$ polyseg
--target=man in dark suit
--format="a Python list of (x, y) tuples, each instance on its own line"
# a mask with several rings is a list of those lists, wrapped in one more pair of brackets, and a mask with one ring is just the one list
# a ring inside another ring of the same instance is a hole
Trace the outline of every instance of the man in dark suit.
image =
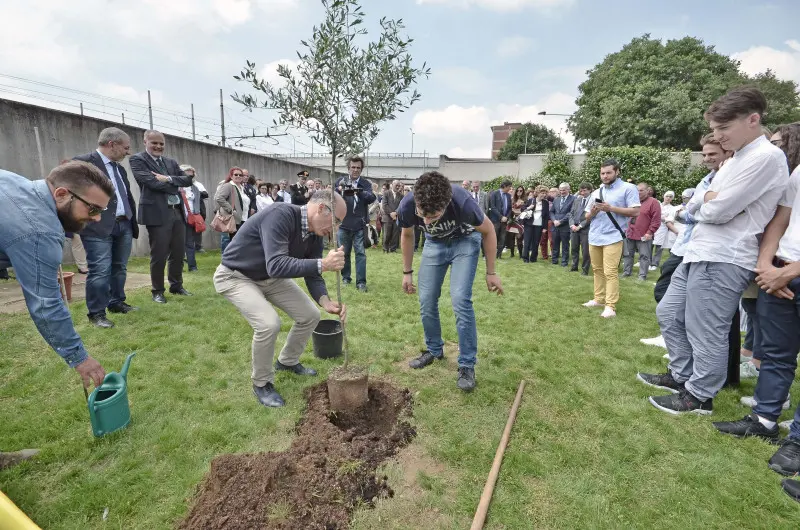
[(587, 276), (591, 267), (588, 238), (590, 221), (586, 219), (586, 207), (593, 190), (593, 185), (587, 182), (580, 183), (578, 196), (574, 200), (569, 219), (569, 224), (571, 232), (572, 262), (570, 271), (578, 271), (579, 254), (582, 254), (582, 259), (581, 274)]
[(139, 210), (139, 223), (147, 227), (149, 238), (151, 262), (150, 267), (153, 301), (159, 303), (167, 303), (164, 294), (164, 273), (165, 263), (169, 260), (168, 278), (170, 285), (170, 292), (177, 295), (192, 296), (183, 288), (182, 274), (185, 245), (185, 225), (184, 212), (180, 196), (180, 188), (193, 185), (193, 177), (188, 176), (181, 170), (177, 161), (163, 156), (165, 144), (164, 134), (154, 130), (149, 130), (144, 133), (145, 151), (131, 156), (130, 165), (141, 191)]
[(571, 232), (569, 222), (569, 218), (575, 198), (570, 193), (570, 185), (566, 183), (562, 183), (558, 189), (559, 195), (553, 200), (553, 208), (550, 214), (553, 226), (552, 264), (558, 264), (559, 260), (559, 256), (561, 256), (561, 267), (567, 267), (569, 259), (570, 236)]
[(398, 248), (400, 239), (400, 229), (397, 223), (397, 209), (403, 197), (403, 185), (398, 179), (392, 182), (391, 189), (384, 192), (381, 208), (384, 231), (384, 239), (383, 248), (384, 252), (396, 252)]
[(127, 273), (127, 263), (132, 249), (132, 240), (138, 238), (139, 230), (136, 217), (136, 208), (126, 171), (119, 163), (130, 153), (130, 139), (127, 133), (112, 126), (101, 131), (98, 138), (98, 148), (89, 154), (77, 156), (73, 159), (93, 164), (111, 181), (115, 191), (109, 201), (107, 209), (103, 211), (99, 222), (88, 224), (80, 233), (87, 256), (88, 270), (86, 285), (86, 301), (89, 319), (96, 327), (111, 328), (115, 324), (106, 317), (106, 309), (111, 312), (124, 314), (138, 309), (127, 304), (124, 290)]
[(364, 167), (364, 161), (361, 157), (356, 156), (349, 158), (348, 165), (349, 177), (341, 178), (336, 182), (336, 189), (343, 197), (347, 205), (347, 213), (340, 226), (337, 234), (339, 245), (343, 246), (345, 255), (345, 263), (341, 273), (343, 283), (351, 284), (351, 262), (350, 258), (351, 250), (355, 250), (356, 285), (358, 290), (362, 292), (367, 292), (366, 277), (366, 268), (367, 262), (365, 250), (364, 229), (368, 223), (368, 206), (378, 200), (372, 189), (372, 183), (360, 175)]
[(500, 189), (493, 191), (490, 195), (488, 201), (488, 215), (494, 226), (497, 242), (497, 259), (501, 259), (506, 233), (507, 224), (511, 211), (511, 198), (509, 194), (513, 183), (509, 180), (504, 180), (501, 184)]
[(291, 199), (291, 203), (300, 206), (307, 204), (310, 196), (313, 191), (307, 185), (308, 171), (301, 171), (297, 173), (298, 181), (297, 183), (290, 186)]

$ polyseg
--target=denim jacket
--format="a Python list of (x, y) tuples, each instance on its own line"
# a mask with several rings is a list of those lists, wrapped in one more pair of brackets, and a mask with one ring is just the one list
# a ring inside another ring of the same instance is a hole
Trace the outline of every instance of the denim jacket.
[(87, 359), (87, 352), (73, 324), (71, 316), (61, 296), (57, 270), (62, 261), (65, 234), (57, 215), (56, 204), (45, 180), (32, 181), (11, 172), (0, 170), (0, 269), (13, 266), (22, 289), (30, 315), (43, 338), (72, 368)]

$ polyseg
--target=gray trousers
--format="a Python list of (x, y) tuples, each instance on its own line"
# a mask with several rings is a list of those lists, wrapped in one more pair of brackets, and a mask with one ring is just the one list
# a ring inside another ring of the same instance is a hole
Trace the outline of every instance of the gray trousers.
[(623, 277), (631, 276), (634, 260), (634, 255), (638, 250), (640, 257), (639, 278), (643, 280), (646, 279), (651, 260), (652, 249), (653, 243), (652, 239), (648, 241), (624, 239), (623, 256)]
[(253, 328), (252, 351), (252, 379), (254, 385), (259, 386), (274, 382), (274, 373), (273, 360), (276, 340), (281, 328), (281, 320), (273, 305), (284, 311), (294, 322), (278, 359), (285, 366), (294, 366), (298, 363), (307, 343), (320, 319), (320, 311), (318, 307), (292, 279), (281, 278), (255, 281), (236, 271), (231, 270), (223, 265), (219, 265), (214, 276), (214, 284), (217, 292), (226, 298), (234, 305)]
[(657, 307), (657, 318), (670, 356), (669, 369), (676, 381), (685, 384), (687, 390), (697, 398), (704, 401), (714, 397), (725, 383), (727, 375), (731, 321), (737, 311), (742, 294), (754, 277), (754, 273), (733, 264), (706, 262), (687, 263), (683, 262), (674, 272), (666, 293)]

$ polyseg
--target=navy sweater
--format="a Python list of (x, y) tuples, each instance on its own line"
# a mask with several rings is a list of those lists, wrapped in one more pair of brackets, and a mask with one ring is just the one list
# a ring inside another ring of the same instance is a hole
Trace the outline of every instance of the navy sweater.
[(227, 247), (222, 257), (222, 265), (240, 272), (252, 280), (259, 281), (271, 278), (304, 278), (309, 291), (313, 299), (318, 302), (322, 296), (328, 294), (324, 280), (318, 271), (318, 259), (322, 258), (323, 246), (322, 238), (309, 232), (308, 238), (303, 242), (301, 223), (301, 206), (285, 203), (277, 203), (257, 213), (245, 222)]

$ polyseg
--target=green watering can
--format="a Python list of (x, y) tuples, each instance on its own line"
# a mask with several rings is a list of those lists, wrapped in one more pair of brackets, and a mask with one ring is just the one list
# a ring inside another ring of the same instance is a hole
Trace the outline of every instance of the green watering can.
[(87, 401), (93, 433), (97, 438), (127, 427), (130, 422), (130, 412), (127, 388), (127, 374), (131, 360), (136, 352), (132, 352), (126, 359), (120, 373), (113, 372), (106, 374), (103, 383), (90, 394)]

